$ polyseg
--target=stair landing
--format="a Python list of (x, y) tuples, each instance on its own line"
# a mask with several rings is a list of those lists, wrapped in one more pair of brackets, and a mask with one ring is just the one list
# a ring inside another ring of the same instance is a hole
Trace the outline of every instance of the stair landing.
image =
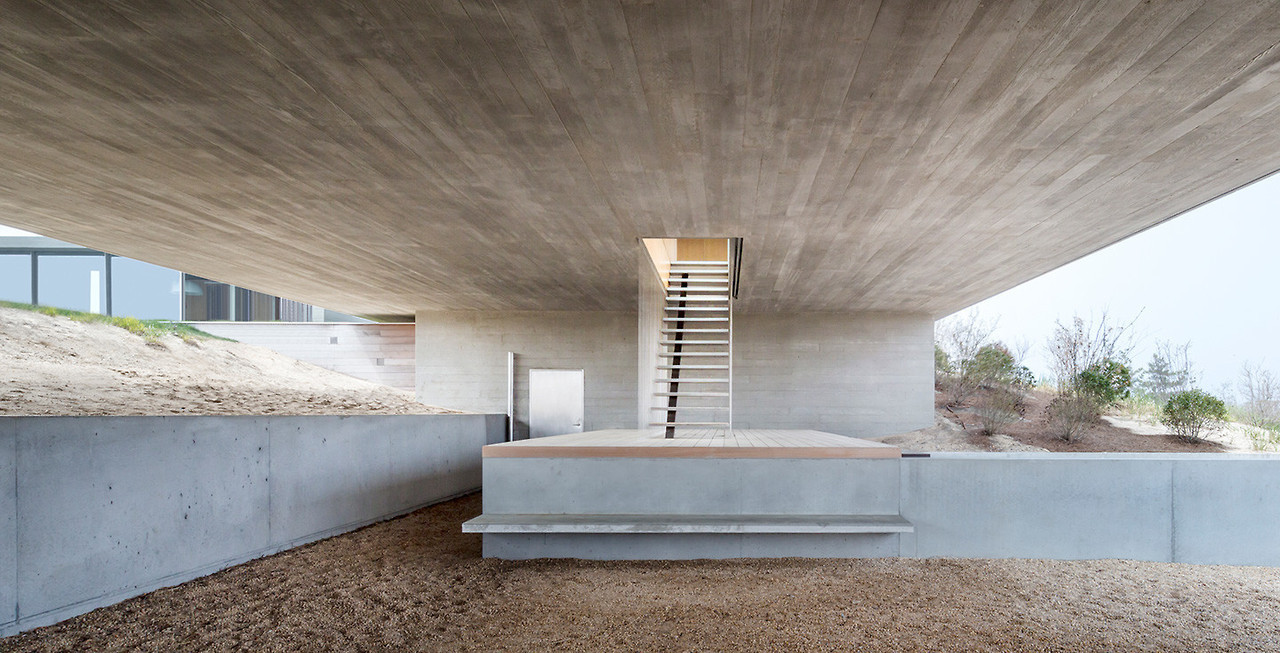
[(482, 448), (484, 458), (802, 458), (901, 458), (900, 448), (890, 445), (813, 430), (734, 429), (730, 434), (723, 429), (683, 429), (673, 438), (664, 438), (661, 431), (643, 430), (601, 430), (488, 445)]

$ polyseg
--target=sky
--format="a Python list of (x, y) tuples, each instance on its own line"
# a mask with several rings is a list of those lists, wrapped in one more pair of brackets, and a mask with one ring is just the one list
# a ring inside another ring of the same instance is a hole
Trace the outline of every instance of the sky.
[[(1026, 346), (1026, 364), (1040, 377), (1049, 371), (1045, 344), (1057, 320), (1067, 323), (1076, 315), (1094, 321), (1106, 310), (1112, 320), (1127, 323), (1133, 319), (1133, 367), (1145, 367), (1157, 342), (1190, 343), (1191, 362), (1201, 372), (1200, 387), (1214, 393), (1235, 382), (1246, 360), (1280, 374), (1280, 174), (1276, 174), (980, 303), (946, 320), (977, 311), (982, 318), (996, 323), (995, 339)], [(0, 226), (0, 236), (31, 235), (19, 230)]]
[(38, 235), (33, 233), (2, 225), (0, 225), (0, 237), (31, 236)]
[(1026, 363), (1040, 377), (1048, 372), (1046, 343), (1057, 320), (1068, 323), (1074, 315), (1095, 320), (1106, 310), (1111, 321), (1127, 323), (1135, 318), (1133, 362), (1136, 368), (1145, 367), (1158, 340), (1190, 345), (1190, 361), (1201, 373), (1199, 388), (1219, 394), (1225, 385), (1234, 385), (1246, 360), (1280, 374), (1280, 174), (1275, 174), (980, 303), (946, 319), (964, 318), (976, 310), (982, 319), (996, 322), (995, 338), (1006, 342), (1027, 344)]

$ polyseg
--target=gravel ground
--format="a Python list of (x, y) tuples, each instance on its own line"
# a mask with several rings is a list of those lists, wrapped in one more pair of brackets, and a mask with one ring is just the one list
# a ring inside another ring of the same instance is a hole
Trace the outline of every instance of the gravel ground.
[(19, 651), (203, 650), (642, 651), (1280, 651), (1280, 569), (1185, 565), (1108, 560), (1075, 562), (1020, 560), (754, 560), (677, 562), (493, 561), (479, 558), (479, 536), (460, 534), (459, 523), (481, 511), (477, 494), (351, 533), (252, 562), (0, 642), (0, 649)]

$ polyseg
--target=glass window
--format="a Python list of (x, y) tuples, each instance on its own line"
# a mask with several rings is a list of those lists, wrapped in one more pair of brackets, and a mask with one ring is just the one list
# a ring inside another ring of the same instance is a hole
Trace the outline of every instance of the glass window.
[(231, 286), (192, 275), (184, 275), (183, 284), (183, 321), (211, 321), (231, 319)]
[(112, 257), (112, 313), (117, 316), (128, 316), (143, 319), (156, 319), (177, 320), (181, 318), (179, 300), (181, 274), (173, 270), (127, 258)]
[(310, 305), (295, 301), (281, 298), (279, 302), (279, 312), (278, 319), (282, 321), (297, 322), (308, 322), (312, 320), (312, 308)]
[(31, 257), (27, 254), (13, 254), (9, 255), (0, 255), (0, 300), (5, 301), (24, 303), (31, 303)]
[(276, 320), (276, 300), (274, 296), (238, 287), (234, 289), (236, 294), (235, 321), (271, 321)]
[(38, 301), (40, 305), (81, 311), (105, 313), (105, 266), (104, 257), (100, 255), (83, 256), (41, 255), (38, 259)]

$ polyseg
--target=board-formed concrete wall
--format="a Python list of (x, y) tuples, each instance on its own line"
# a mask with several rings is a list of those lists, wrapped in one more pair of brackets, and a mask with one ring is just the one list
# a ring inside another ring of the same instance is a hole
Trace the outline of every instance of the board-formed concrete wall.
[(504, 437), (503, 415), (397, 415), (393, 416), (302, 416), (0, 417), (0, 635), (51, 623), (158, 588), (178, 583), (254, 558), (346, 531), (478, 488), (481, 483), (481, 447)]
[(854, 437), (878, 437), (928, 427), (934, 423), (933, 321), (929, 316), (873, 313), (849, 314), (813, 313), (747, 313), (734, 316), (733, 375), (734, 428), (785, 429), (812, 429)]
[(293, 358), (354, 377), (410, 391), (415, 390), (415, 327), (409, 323), (190, 322), (192, 326), (215, 335), (266, 348)]
[[(734, 315), (734, 425), (738, 428), (816, 429), (856, 437), (877, 437), (927, 427), (933, 423), (933, 321), (926, 316), (894, 314), (748, 314)], [(644, 398), (658, 388), (638, 388), (639, 380), (654, 377), (639, 370), (638, 313), (526, 312), (431, 312), (417, 314), (418, 399), (428, 404), (481, 412), (506, 411), (506, 351), (516, 352), (516, 437), (527, 434), (528, 369), (538, 367), (584, 369), (586, 386), (586, 430), (648, 427), (638, 415)]]
[(425, 311), (417, 313), (417, 398), (426, 404), (478, 412), (505, 412), (507, 403), (507, 351), (515, 352), (515, 431), (517, 440), (528, 436), (528, 370), (535, 368), (584, 369), (585, 384), (585, 430), (636, 427), (637, 346), (637, 315), (632, 312), (447, 312)]

